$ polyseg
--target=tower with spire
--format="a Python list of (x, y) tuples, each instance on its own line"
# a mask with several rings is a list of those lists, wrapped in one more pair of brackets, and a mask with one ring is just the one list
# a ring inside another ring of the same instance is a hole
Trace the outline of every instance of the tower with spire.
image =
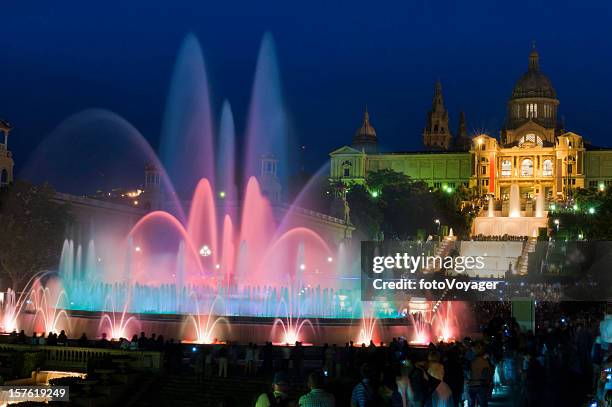
[(447, 150), (451, 147), (452, 139), (452, 134), (449, 128), (449, 123), (448, 112), (444, 106), (441, 83), (438, 79), (435, 86), (432, 108), (427, 117), (427, 122), (423, 132), (423, 144), (427, 149), (436, 150)]
[(0, 119), (0, 131), (3, 135), (3, 139), (0, 139), (0, 187), (5, 186), (13, 182), (13, 171), (14, 163), (11, 152), (8, 149), (8, 137), (12, 127), (10, 123), (4, 120)]
[(366, 104), (362, 125), (355, 133), (353, 138), (352, 145), (355, 149), (361, 150), (367, 153), (373, 153), (377, 151), (377, 138), (376, 131), (370, 123), (368, 109)]
[(469, 151), (471, 144), (471, 138), (468, 134), (467, 129), (465, 112), (461, 111), (460, 114), (458, 127), (455, 140), (455, 148), (460, 151)]

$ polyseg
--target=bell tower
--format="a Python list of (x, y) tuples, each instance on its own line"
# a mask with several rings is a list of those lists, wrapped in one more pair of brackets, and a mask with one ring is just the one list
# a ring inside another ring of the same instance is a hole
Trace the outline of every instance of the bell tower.
[(449, 122), (448, 113), (444, 105), (443, 99), (441, 82), (438, 80), (435, 86), (432, 108), (428, 114), (426, 126), (423, 131), (423, 141), (424, 145), (427, 149), (438, 150), (447, 150), (451, 147), (452, 141), (452, 135), (449, 129)]
[(12, 127), (10, 123), (4, 120), (0, 119), (0, 131), (3, 133), (3, 137), (0, 141), (0, 187), (6, 186), (13, 182), (13, 172), (14, 162), (12, 158), (12, 153), (8, 149), (8, 137)]

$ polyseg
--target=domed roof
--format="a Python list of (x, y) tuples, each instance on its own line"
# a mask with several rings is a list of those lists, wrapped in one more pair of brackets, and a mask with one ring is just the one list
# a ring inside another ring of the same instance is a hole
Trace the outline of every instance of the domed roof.
[(376, 131), (370, 123), (369, 120), (369, 115), (368, 111), (366, 106), (366, 108), (362, 125), (356, 132), (353, 138), (353, 146), (359, 145), (376, 143), (377, 141)]
[(529, 66), (528, 70), (517, 82), (512, 93), (512, 99), (523, 98), (551, 98), (556, 99), (556, 93), (549, 78), (540, 71), (539, 66), (539, 56), (537, 52), (534, 48), (530, 54), (529, 59)]

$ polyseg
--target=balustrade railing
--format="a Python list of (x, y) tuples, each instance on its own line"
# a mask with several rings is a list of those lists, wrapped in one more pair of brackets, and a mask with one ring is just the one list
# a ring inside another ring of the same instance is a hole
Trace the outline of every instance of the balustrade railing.
[(158, 371), (163, 367), (163, 353), (156, 351), (128, 351), (116, 349), (80, 347), (52, 346), (44, 345), (0, 344), (0, 352), (14, 351), (21, 352), (25, 351), (36, 352), (43, 352), (45, 356), (44, 361), (44, 368), (58, 370), (67, 369), (77, 371), (82, 371), (86, 370), (89, 359), (100, 359), (108, 356), (111, 360), (117, 359), (118, 364), (137, 370)]

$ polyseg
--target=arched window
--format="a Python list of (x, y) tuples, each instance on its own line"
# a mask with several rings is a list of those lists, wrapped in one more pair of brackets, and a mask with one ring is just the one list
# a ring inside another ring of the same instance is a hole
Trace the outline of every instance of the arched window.
[(553, 174), (553, 165), (552, 160), (548, 159), (546, 160), (544, 160), (543, 165), (543, 173), (542, 171), (543, 176), (552, 176)]
[(526, 117), (529, 118), (536, 118), (538, 117), (537, 112), (537, 104), (533, 103), (528, 103), (530, 104), (526, 104)]
[(501, 165), (501, 176), (506, 177), (512, 176), (511, 175), (511, 161), (509, 160), (502, 160)]
[(527, 158), (522, 161), (521, 166), (521, 176), (525, 177), (529, 176), (533, 176), (533, 162), (531, 159)]
[(520, 138), (518, 145), (521, 146), (526, 142), (536, 144), (541, 147), (542, 145), (543, 147), (543, 142), (541, 138), (535, 134), (533, 133), (529, 133)]
[(4, 185), (8, 184), (8, 173), (6, 169), (2, 169), (2, 170), (0, 173), (0, 185)]
[(343, 177), (349, 177), (351, 176), (351, 172), (352, 162), (345, 160), (346, 161), (342, 162), (343, 172)]

